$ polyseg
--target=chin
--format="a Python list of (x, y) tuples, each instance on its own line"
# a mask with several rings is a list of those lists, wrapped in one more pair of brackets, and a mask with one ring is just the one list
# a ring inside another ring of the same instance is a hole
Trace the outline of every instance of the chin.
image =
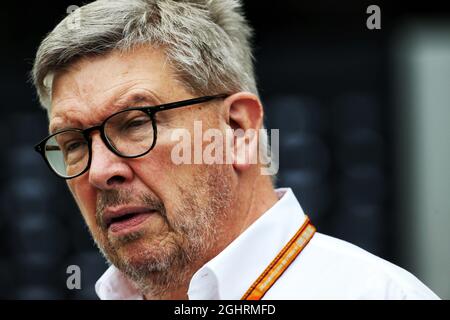
[(167, 239), (170, 235), (167, 235), (163, 240), (149, 239), (148, 237), (142, 236), (122, 244), (116, 248), (115, 255), (119, 269), (123, 268), (125, 272), (139, 274), (140, 277), (149, 275), (155, 272), (163, 272), (169, 270), (178, 256), (180, 251), (178, 246), (176, 246), (174, 241)]

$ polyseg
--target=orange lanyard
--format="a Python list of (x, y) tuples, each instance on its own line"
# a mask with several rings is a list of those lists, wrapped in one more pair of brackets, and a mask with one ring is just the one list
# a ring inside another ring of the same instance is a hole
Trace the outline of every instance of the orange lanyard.
[(311, 239), (315, 233), (316, 229), (311, 223), (308, 216), (306, 216), (306, 220), (294, 236), (284, 247), (258, 278), (251, 286), (240, 300), (260, 300), (301, 252)]

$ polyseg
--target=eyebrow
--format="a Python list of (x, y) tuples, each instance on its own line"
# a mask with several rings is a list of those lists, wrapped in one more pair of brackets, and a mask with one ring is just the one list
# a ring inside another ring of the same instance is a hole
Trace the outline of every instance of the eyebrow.
[[(50, 123), (49, 128), (49, 133), (52, 134), (68, 129), (80, 128), (79, 127), (81, 126), (69, 125), (67, 126), (66, 124), (71, 122), (69, 121), (57, 121), (60, 122), (56, 125), (52, 125), (52, 123)], [(57, 117), (67, 119), (65, 116), (59, 116)]]
[(157, 98), (150, 94), (134, 93), (135, 94), (131, 94), (125, 98), (124, 99), (120, 98), (118, 99), (114, 102), (111, 104), (118, 110), (114, 111), (117, 112), (128, 107), (132, 107), (139, 103), (146, 101), (147, 103), (146, 107), (147, 106), (151, 106), (161, 104), (159, 103)]
[[(142, 102), (146, 102), (146, 106), (155, 106), (161, 104), (156, 97), (151, 94), (136, 93), (132, 93), (124, 98), (120, 97), (115, 101), (109, 104), (109, 109), (112, 111), (105, 119), (109, 116), (115, 113), (119, 112), (128, 108), (134, 107)], [(54, 116), (56, 117), (64, 119), (64, 120), (58, 124), (53, 126), (50, 123), (49, 129), (49, 133), (51, 134), (68, 129), (80, 128), (74, 125), (70, 125), (71, 121), (64, 114), (58, 115), (58, 114)], [(74, 122), (80, 123), (78, 120)], [(70, 124), (67, 126), (68, 122)]]

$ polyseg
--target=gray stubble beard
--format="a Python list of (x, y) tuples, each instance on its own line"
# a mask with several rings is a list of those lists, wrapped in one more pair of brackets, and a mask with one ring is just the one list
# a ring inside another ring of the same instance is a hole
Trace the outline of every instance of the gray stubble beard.
[[(234, 195), (231, 190), (230, 176), (218, 167), (212, 166), (216, 168), (206, 176), (200, 176), (196, 181), (194, 186), (178, 187), (179, 194), (185, 195), (182, 201), (181, 207), (176, 209), (173, 215), (177, 220), (171, 221), (167, 215), (164, 204), (153, 195), (147, 194), (139, 196), (142, 203), (146, 205), (158, 208), (158, 212), (164, 219), (169, 229), (165, 242), (165, 246), (160, 249), (166, 251), (161, 254), (154, 255), (155, 247), (145, 248), (140, 254), (141, 261), (137, 264), (132, 258), (124, 256), (120, 257), (117, 253), (118, 247), (143, 239), (146, 231), (140, 231), (128, 235), (114, 242), (106, 236), (105, 244), (101, 244), (96, 238), (97, 245), (105, 258), (127, 276), (135, 287), (145, 296), (157, 299), (163, 297), (182, 286), (188, 287), (190, 279), (196, 270), (192, 270), (192, 265), (198, 265), (199, 260), (206, 259), (205, 255), (213, 249), (218, 239), (218, 231), (223, 228), (222, 223), (229, 214)], [(116, 190), (116, 194), (109, 194), (99, 199), (100, 204), (97, 214), (98, 225), (102, 226), (100, 221), (102, 205), (109, 204), (129, 203), (130, 191), (121, 193)], [(209, 199), (204, 206), (199, 199)]]

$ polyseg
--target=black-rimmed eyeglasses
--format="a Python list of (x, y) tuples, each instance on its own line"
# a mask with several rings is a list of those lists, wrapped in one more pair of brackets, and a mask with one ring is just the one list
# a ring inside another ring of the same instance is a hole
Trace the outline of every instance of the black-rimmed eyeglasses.
[(48, 166), (60, 177), (67, 179), (74, 178), (83, 174), (89, 169), (92, 155), (91, 137), (91, 133), (96, 130), (100, 130), (100, 135), (107, 148), (120, 157), (129, 158), (135, 158), (143, 156), (153, 149), (156, 143), (157, 135), (157, 127), (153, 116), (158, 112), (192, 105), (206, 102), (216, 99), (222, 99), (228, 97), (227, 93), (218, 95), (206, 96), (154, 106), (134, 107), (125, 109), (111, 115), (107, 118), (99, 125), (84, 129), (65, 129), (50, 135), (34, 146), (35, 150), (42, 155)]

